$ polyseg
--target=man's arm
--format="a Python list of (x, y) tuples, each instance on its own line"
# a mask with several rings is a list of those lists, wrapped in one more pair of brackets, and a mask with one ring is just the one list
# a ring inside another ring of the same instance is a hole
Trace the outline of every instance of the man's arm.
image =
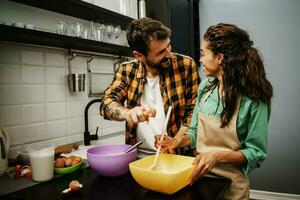
[(128, 87), (126, 75), (126, 66), (121, 64), (118, 69), (116, 73), (113, 81), (111, 84), (104, 92), (100, 108), (100, 115), (104, 117), (105, 119), (116, 120), (120, 121), (124, 120), (124, 113), (127, 109), (125, 108), (124, 103), (126, 99)]
[(113, 120), (122, 121), (126, 120), (126, 112), (130, 110), (126, 108), (119, 103), (113, 101), (105, 107), (105, 111), (104, 111), (107, 118)]

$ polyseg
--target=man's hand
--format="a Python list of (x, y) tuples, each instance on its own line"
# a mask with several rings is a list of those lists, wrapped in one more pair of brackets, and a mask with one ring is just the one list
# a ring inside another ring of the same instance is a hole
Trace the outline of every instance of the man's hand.
[(138, 124), (140, 122), (144, 122), (149, 120), (149, 117), (155, 117), (156, 115), (156, 110), (153, 108), (149, 108), (138, 106), (126, 111), (124, 114), (124, 117), (130, 127), (131, 126)]

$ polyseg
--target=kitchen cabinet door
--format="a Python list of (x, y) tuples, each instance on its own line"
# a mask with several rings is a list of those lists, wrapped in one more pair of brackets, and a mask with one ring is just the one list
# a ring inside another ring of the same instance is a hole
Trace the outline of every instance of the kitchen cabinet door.
[(146, 8), (147, 16), (160, 21), (164, 24), (172, 29), (171, 43), (173, 51), (193, 57), (197, 63), (199, 63), (200, 49), (199, 20), (199, 0), (163, 0), (165, 1), (157, 0), (153, 0), (149, 1), (146, 1)]

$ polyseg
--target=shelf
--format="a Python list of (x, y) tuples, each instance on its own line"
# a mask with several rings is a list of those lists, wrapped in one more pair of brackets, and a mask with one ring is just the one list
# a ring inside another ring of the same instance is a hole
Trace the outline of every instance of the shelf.
[(129, 47), (91, 40), (74, 37), (52, 33), (41, 31), (15, 27), (11, 26), (4, 25), (0, 25), (0, 40), (20, 43), (40, 45), (65, 48), (66, 49), (75, 49), (79, 50), (97, 52), (107, 54), (119, 55), (124, 56), (132, 56), (132, 53)]
[(133, 18), (111, 11), (95, 5), (78, 0), (11, 0), (11, 1), (31, 6), (43, 9), (48, 10), (67, 15), (87, 20), (92, 21), (98, 21), (102, 23), (120, 25), (124, 31), (125, 30), (129, 22), (133, 20)]

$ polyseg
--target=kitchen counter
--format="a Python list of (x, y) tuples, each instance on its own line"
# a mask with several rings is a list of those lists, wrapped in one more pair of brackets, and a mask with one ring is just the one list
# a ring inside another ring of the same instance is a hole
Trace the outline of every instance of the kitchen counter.
[[(104, 177), (97, 174), (88, 167), (79, 170), (73, 173), (56, 177), (50, 181), (33, 185), (29, 187), (1, 196), (0, 197), (1, 200), (15, 200), (28, 199), (32, 200), (37, 199), (37, 200), (72, 199), (76, 200), (89, 199), (93, 200), (94, 199), (116, 200), (120, 199), (125, 200), (166, 200), (173, 199), (184, 200), (197, 199), (206, 200), (221, 199), (225, 189), (229, 186), (230, 181), (229, 180), (210, 177), (204, 177), (192, 186), (188, 186), (172, 195), (167, 195), (151, 191), (143, 188), (135, 181), (129, 171), (127, 174), (117, 177)], [(63, 195), (61, 192), (68, 187), (68, 185), (71, 180), (78, 180), (83, 186), (80, 192), (72, 194), (68, 196)], [(1, 187), (6, 187), (2, 184), (1, 182)]]

